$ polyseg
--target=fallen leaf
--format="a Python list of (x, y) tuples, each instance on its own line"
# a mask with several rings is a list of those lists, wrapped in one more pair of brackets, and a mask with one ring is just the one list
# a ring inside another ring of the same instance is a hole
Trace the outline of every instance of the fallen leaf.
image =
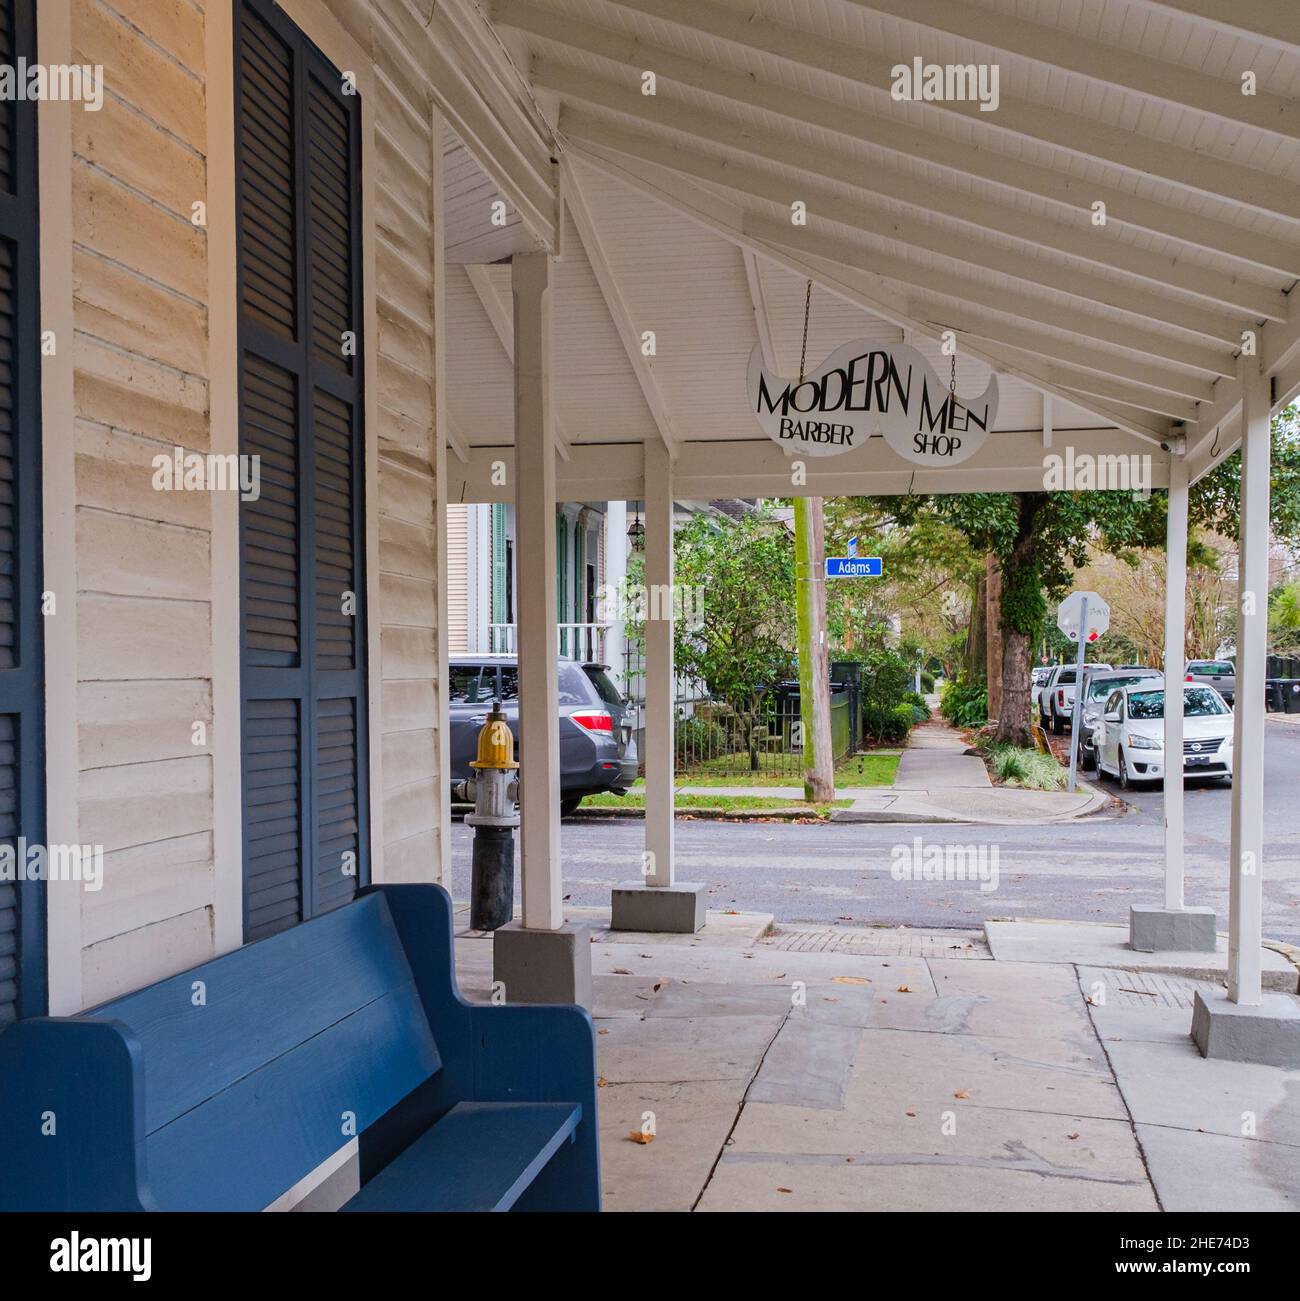
[(965, 1089), (961, 1089), (954, 1093), (954, 1098), (959, 1099), (968, 1099), (970, 1096), (969, 1091)]
[(602, 1076), (599, 1076), (597, 1082), (597, 1087), (602, 1088), (607, 1086), (608, 1082), (606, 1078)]
[(778, 1187), (776, 1191), (783, 1194), (790, 1194), (794, 1191), (787, 1187)]
[(613, 968), (613, 974), (626, 975), (630, 975), (632, 974), (629, 970), (622, 968)]
[(1077, 1140), (1081, 1135), (1077, 1132), (1067, 1135), (1067, 1138), (1072, 1141)]
[(912, 992), (908, 986), (904, 985), (900, 985), (895, 992), (904, 993), (908, 993)]
[(870, 983), (869, 979), (855, 976), (837, 976), (832, 979), (832, 983), (852, 985), (864, 985)]
[(634, 1130), (629, 1132), (628, 1139), (633, 1142), (643, 1145), (647, 1145), (653, 1142), (654, 1138), (654, 1134), (649, 1134), (639, 1130)]
[(599, 1035), (607, 1035), (610, 1031), (607, 1029), (600, 1029), (598, 1032)]

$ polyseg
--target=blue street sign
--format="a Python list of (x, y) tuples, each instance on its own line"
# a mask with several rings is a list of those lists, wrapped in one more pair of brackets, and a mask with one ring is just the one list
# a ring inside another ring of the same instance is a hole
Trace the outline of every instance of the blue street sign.
[(847, 547), (847, 558), (856, 558), (858, 551), (858, 537), (855, 536), (849, 539)]
[(882, 559), (878, 557), (825, 557), (826, 578), (859, 577), (881, 577), (883, 570)]

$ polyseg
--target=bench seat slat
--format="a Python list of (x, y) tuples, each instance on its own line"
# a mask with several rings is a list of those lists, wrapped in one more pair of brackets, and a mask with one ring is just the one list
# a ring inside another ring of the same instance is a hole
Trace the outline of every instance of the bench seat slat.
[(349, 1211), (504, 1211), (509, 1210), (559, 1148), (572, 1136), (581, 1118), (581, 1105), (568, 1103), (465, 1102), (457, 1105), (358, 1192), (342, 1209)]
[[(88, 1017), (121, 1020), (136, 1034), (144, 1051), (146, 1133), (152, 1133), (390, 991), (410, 984), (412, 973), (383, 897), (374, 893), (349, 906), (240, 949), (87, 1012)], [(194, 988), (201, 980), (204, 1000), (196, 1006)]]
[(262, 1210), (350, 1140), (344, 1129), (344, 1111), (354, 1114), (357, 1135), (438, 1070), (437, 1054), (413, 983), (368, 1004), (172, 1122), (147, 1139), (146, 1179), (157, 1201), (166, 1210)]

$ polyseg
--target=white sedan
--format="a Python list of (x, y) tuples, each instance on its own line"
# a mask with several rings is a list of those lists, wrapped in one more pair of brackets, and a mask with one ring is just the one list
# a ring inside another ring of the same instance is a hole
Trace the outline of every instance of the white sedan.
[[(1166, 770), (1164, 747), (1164, 690), (1140, 683), (1117, 689), (1108, 697), (1093, 734), (1099, 770), (1114, 775), (1125, 790), (1137, 782), (1163, 780)], [(1184, 722), (1183, 771), (1186, 777), (1198, 776), (1215, 777), (1231, 783), (1233, 756), (1233, 713), (1218, 692), (1211, 687), (1188, 683), (1183, 684)]]

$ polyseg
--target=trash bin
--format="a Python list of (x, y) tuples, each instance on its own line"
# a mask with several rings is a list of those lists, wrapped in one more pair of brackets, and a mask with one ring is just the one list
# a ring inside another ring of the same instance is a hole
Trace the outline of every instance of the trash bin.
[(1284, 712), (1287, 707), (1287, 697), (1282, 680), (1274, 678), (1268, 678), (1265, 684), (1265, 712)]
[(1284, 700), (1284, 708), (1286, 713), (1300, 714), (1300, 679), (1287, 679), (1282, 682), (1282, 692)]

